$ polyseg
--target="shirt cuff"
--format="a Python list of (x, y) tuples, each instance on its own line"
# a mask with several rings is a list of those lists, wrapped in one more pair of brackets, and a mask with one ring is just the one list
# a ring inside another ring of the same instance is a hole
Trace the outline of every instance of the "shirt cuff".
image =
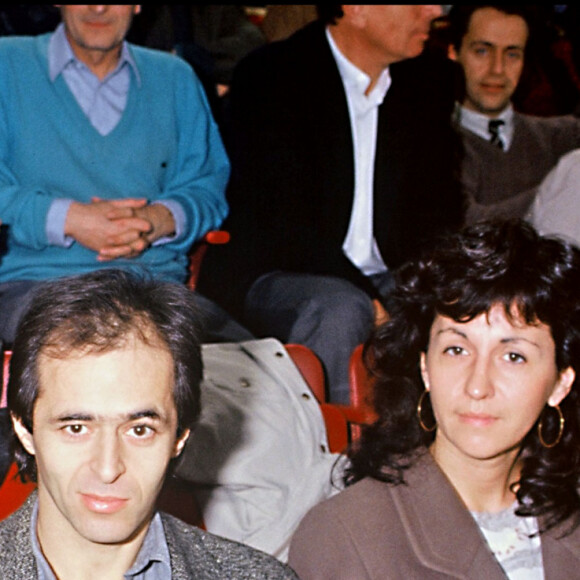
[(152, 205), (156, 204), (160, 204), (166, 207), (171, 212), (175, 226), (175, 233), (171, 236), (165, 236), (158, 239), (152, 243), (152, 246), (158, 246), (172, 242), (180, 238), (185, 230), (187, 221), (185, 213), (182, 206), (179, 202), (172, 200), (165, 200), (161, 201), (152, 202)]
[(64, 232), (66, 219), (70, 206), (73, 199), (57, 198), (51, 204), (47, 213), (46, 222), (46, 235), (48, 244), (68, 248), (73, 244), (74, 240), (71, 236), (66, 236)]

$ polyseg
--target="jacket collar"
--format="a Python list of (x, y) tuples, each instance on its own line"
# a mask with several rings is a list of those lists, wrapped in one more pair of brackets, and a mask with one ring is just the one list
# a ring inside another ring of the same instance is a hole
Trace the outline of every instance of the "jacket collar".
[[(505, 580), (505, 574), (493, 555), (477, 525), (452, 485), (428, 452), (425, 452), (405, 474), (406, 484), (392, 487), (392, 496), (416, 556), (425, 566), (455, 577), (482, 578), (489, 580)], [(566, 523), (541, 535), (543, 564), (546, 578), (562, 580), (577, 576), (580, 565), (580, 525), (569, 535), (562, 537)]]
[(31, 518), (37, 495), (35, 490), (19, 509), (2, 522), (0, 532), (0, 546), (4, 546), (6, 541), (10, 546), (9, 550), (2, 549), (2, 562), (0, 573), (3, 579), (2, 571), (6, 574), (5, 578), (24, 578), (32, 580), (37, 579), (37, 569), (31, 545), (30, 532)]
[(505, 580), (505, 574), (488, 547), (477, 525), (450, 482), (436, 464), (429, 453), (425, 452), (411, 469), (405, 472), (405, 484), (393, 487), (392, 494), (393, 500), (407, 533), (409, 541), (419, 561), (425, 566), (454, 577), (472, 578), (477, 577), (493, 580)]

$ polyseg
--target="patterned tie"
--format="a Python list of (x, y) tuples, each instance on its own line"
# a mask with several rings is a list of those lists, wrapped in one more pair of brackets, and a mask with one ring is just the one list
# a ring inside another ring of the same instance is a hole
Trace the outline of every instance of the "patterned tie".
[(506, 123), (502, 120), (496, 119), (489, 120), (488, 129), (490, 136), (490, 142), (498, 147), (503, 150), (503, 143), (500, 137), (500, 128)]

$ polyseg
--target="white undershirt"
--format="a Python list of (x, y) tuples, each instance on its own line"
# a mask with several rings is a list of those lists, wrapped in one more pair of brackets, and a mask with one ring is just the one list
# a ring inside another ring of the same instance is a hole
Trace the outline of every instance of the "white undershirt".
[(388, 68), (384, 69), (369, 95), (364, 94), (371, 81), (370, 77), (355, 66), (340, 52), (333, 39), (330, 31), (327, 26), (326, 35), (342, 80), (347, 100), (352, 134), (354, 155), (355, 182), (352, 211), (348, 230), (343, 245), (343, 251), (353, 264), (359, 268), (363, 274), (370, 275), (385, 272), (387, 268), (378, 249), (373, 230), (373, 197), (374, 171), (378, 118), (378, 110), (391, 84), (391, 79)]
[(518, 503), (514, 503), (511, 507), (497, 513), (471, 512), (490, 548), (509, 580), (544, 580), (541, 540), (538, 531), (538, 524), (535, 517), (521, 517), (514, 514)]

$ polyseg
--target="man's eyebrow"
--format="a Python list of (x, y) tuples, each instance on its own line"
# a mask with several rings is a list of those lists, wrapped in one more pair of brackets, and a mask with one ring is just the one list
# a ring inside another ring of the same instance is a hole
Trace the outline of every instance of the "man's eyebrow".
[(61, 415), (54, 418), (51, 422), (57, 423), (61, 423), (75, 421), (89, 422), (94, 420), (94, 416), (82, 413), (71, 413), (69, 414)]
[[(483, 46), (487, 48), (493, 48), (497, 46), (497, 45), (489, 41), (481, 40), (475, 40), (470, 43), (470, 47), (479, 47)], [(502, 49), (505, 50), (518, 50), (525, 51), (525, 46), (520, 45), (516, 44), (512, 44), (507, 46)]]
[(160, 413), (152, 409), (147, 409), (149, 410), (144, 410), (135, 412), (127, 415), (127, 419), (131, 421), (134, 420), (144, 418), (149, 418), (157, 420), (162, 420), (165, 418)]
[[(81, 422), (89, 422), (102, 420), (104, 418), (97, 415), (82, 413), (67, 413), (53, 418), (53, 422), (57, 423), (72, 422), (76, 421)], [(132, 421), (144, 418), (148, 418), (161, 421), (165, 420), (165, 417), (157, 411), (153, 409), (146, 409), (128, 413), (118, 417), (124, 421)]]
[(479, 46), (483, 45), (487, 47), (491, 47), (495, 46), (492, 42), (481, 40), (474, 40), (470, 42), (470, 46), (474, 46), (479, 45)]

